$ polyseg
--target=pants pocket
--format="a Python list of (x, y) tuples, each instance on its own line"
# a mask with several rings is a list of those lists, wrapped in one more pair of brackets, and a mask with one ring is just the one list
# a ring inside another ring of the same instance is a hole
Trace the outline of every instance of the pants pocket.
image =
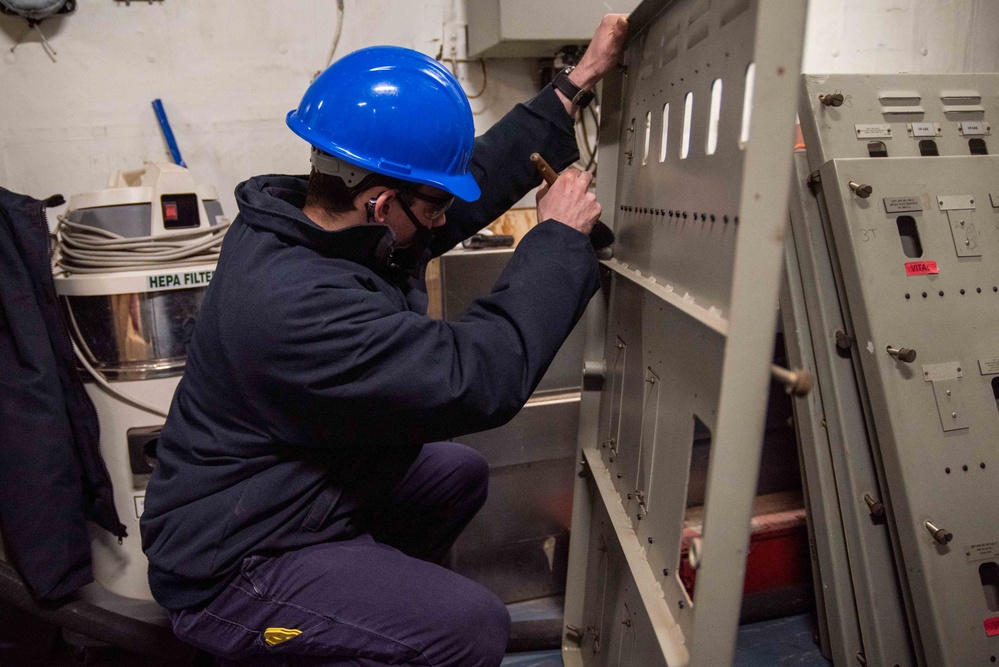
[(196, 612), (183, 611), (171, 614), (174, 632), (179, 639), (186, 643), (220, 657), (235, 660), (243, 659), (264, 652), (267, 646), (263, 640), (262, 633), (247, 627), (235, 621), (224, 618), (206, 608)]

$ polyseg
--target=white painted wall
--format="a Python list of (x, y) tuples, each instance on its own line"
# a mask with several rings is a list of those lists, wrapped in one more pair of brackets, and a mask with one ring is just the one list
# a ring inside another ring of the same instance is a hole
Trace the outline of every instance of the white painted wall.
[(942, 73), (999, 71), (999, 3), (994, 0), (811, 0), (808, 16), (803, 71), (813, 73)]
[[(284, 114), (295, 106), (317, 70), (325, 66), (336, 22), (336, 0), (170, 0), (151, 4), (144, 1), (81, 0), (75, 15), (47, 20), (42, 27), (58, 54), (54, 63), (22, 20), (0, 16), (0, 185), (38, 197), (100, 189), (114, 170), (139, 168), (144, 161), (169, 161), (169, 155), (149, 103), (162, 97), (185, 160), (200, 181), (217, 186), (226, 212), (235, 214), (232, 188), (250, 175), (269, 172), (302, 173), (308, 170), (307, 148), (284, 126)], [(817, 72), (944, 72), (999, 71), (999, 3), (995, 0), (812, 0), (804, 69)], [(344, 0), (345, 16), (337, 56), (376, 42), (407, 46), (435, 56), (460, 57), (464, 51), (464, 0)], [(485, 94), (472, 101), (477, 130), (483, 131), (515, 103), (533, 94), (535, 65), (531, 60), (490, 61)], [(469, 93), (476, 93), (483, 83), (477, 65), (458, 65), (458, 72)], [(9, 48), (26, 33), (25, 41), (11, 54)]]
[[(257, 173), (306, 173), (309, 167), (307, 146), (284, 126), (285, 114), (296, 105), (316, 72), (325, 66), (337, 19), (335, 0), (167, 0), (150, 4), (144, 1), (82, 0), (75, 14), (46, 20), (41, 26), (57, 54), (54, 63), (22, 20), (0, 16), (0, 186), (40, 197), (101, 189), (114, 170), (139, 168), (146, 161), (171, 161), (150, 104), (153, 99), (162, 98), (183, 157), (200, 181), (218, 187), (224, 208), (231, 216), (236, 211), (232, 191), (239, 182)], [(337, 55), (379, 42), (404, 46), (437, 56), (454, 13), (451, 0), (347, 0)], [(514, 102), (532, 94), (532, 64), (518, 61), (490, 65), (487, 91), (473, 102), (478, 127), (485, 129)], [(482, 85), (478, 68), (458, 65), (459, 72), (473, 95)], [(445, 56), (461, 55), (457, 41), (449, 38)], [(25, 34), (24, 42), (11, 54), (10, 47)], [(464, 29), (452, 33), (460, 36), (463, 47)]]

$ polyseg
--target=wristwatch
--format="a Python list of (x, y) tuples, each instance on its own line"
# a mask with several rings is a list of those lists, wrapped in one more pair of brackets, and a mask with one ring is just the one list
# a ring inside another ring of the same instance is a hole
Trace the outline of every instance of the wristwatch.
[(555, 89), (561, 91), (566, 97), (570, 99), (573, 105), (581, 109), (586, 107), (593, 99), (596, 96), (592, 90), (584, 90), (579, 87), (570, 80), (568, 75), (574, 70), (575, 66), (568, 66), (557, 75), (551, 84)]

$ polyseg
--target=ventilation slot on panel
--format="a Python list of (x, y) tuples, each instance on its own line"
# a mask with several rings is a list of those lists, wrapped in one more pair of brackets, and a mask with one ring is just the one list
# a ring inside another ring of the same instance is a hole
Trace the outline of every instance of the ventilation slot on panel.
[(981, 95), (976, 91), (962, 91), (958, 92), (943, 92), (940, 99), (942, 103), (952, 105), (973, 105), (981, 102)]
[(752, 101), (755, 82), (755, 63), (750, 63), (747, 68), (746, 73), (742, 116), (741, 123), (739, 145), (739, 149), (745, 149), (748, 143), (750, 136), (750, 129), (752, 110)]
[(708, 24), (706, 20), (702, 20), (688, 28), (687, 50), (691, 49), (704, 40), (708, 35)]
[(696, 22), (707, 14), (711, 8), (711, 0), (697, 0), (690, 9), (687, 17), (688, 27)]
[(936, 142), (933, 140), (926, 139), (919, 142), (919, 150), (921, 156), (940, 156)]
[(988, 155), (988, 151), (987, 146), (984, 140), (979, 138), (973, 138), (968, 141), (971, 156), (972, 155)]
[(995, 562), (987, 562), (979, 565), (979, 574), (988, 609), (993, 612), (999, 612), (999, 565)]
[(873, 142), (868, 142), (867, 147), (869, 154), (869, 156), (873, 158), (888, 157), (887, 147), (884, 142), (878, 141), (871, 141)]
[(921, 95), (918, 91), (908, 90), (902, 90), (900, 91), (880, 91), (878, 97), (879, 101), (885, 106), (907, 106), (918, 105), (921, 100)]
[(923, 252), (915, 220), (910, 216), (899, 216), (896, 222), (903, 250), (906, 256), (910, 258), (918, 258), (922, 257)]
[(731, 0), (726, 8), (722, 12), (720, 22), (721, 27), (726, 25), (749, 9), (750, 4), (750, 0)]
[(669, 117), (670, 104), (666, 103), (663, 107), (662, 114), (662, 122), (661, 139), (659, 159), (660, 164), (665, 161), (667, 155), (668, 139)]
[(940, 97), (943, 107), (944, 113), (984, 113), (984, 108), (981, 104), (981, 96), (980, 92), (968, 90), (969, 91), (955, 91), (943, 92)]
[(680, 155), (681, 159), (686, 159), (689, 154), (690, 141), (692, 117), (692, 112), (693, 96), (692, 92), (688, 92), (685, 97), (684, 104), (684, 114), (682, 138), (681, 150)]
[(712, 88), (709, 112), (708, 135), (706, 149), (706, 154), (711, 155), (716, 152), (718, 140), (718, 128), (720, 116), (722, 89), (722, 81), (720, 78), (713, 81)]
[(711, 8), (711, 0), (697, 0), (690, 9), (687, 15), (686, 46), (686, 50), (691, 49), (706, 38), (708, 36), (709, 12)]
[(924, 113), (924, 108), (920, 105), (921, 97), (917, 91), (883, 91), (879, 93), (879, 100), (882, 105), (881, 113), (886, 116), (893, 115), (904, 115), (913, 114), (920, 115)]
[(659, 64), (662, 67), (676, 58), (679, 52), (680, 21), (679, 20), (668, 23), (666, 27), (661, 41), (661, 45), (663, 52)]
[(648, 159), (650, 147), (651, 135), (651, 112), (647, 112), (645, 122), (644, 146), (642, 160), (642, 165), (646, 165), (648, 163)]

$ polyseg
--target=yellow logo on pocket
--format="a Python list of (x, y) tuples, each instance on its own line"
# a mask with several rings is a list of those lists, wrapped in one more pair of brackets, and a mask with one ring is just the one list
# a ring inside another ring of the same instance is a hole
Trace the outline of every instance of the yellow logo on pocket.
[(301, 634), (301, 631), (297, 629), (291, 629), (276, 627), (266, 628), (264, 632), (264, 637), (265, 641), (269, 646), (273, 646), (291, 639), (296, 636)]

